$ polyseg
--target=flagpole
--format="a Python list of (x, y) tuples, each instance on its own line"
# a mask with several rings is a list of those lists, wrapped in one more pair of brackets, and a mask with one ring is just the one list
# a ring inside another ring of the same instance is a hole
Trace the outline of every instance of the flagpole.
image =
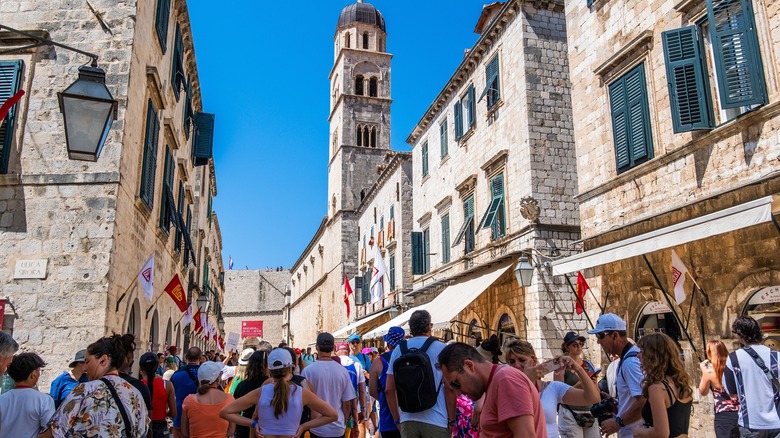
[[(576, 299), (578, 303), (582, 308), (587, 321), (591, 329), (595, 328), (592, 322), (584, 305), (584, 304), (574, 288), (568, 275), (563, 275), (566, 279), (567, 282), (575, 296)], [(603, 310), (602, 308), (602, 312), (603, 314)]]
[(164, 294), (160, 294), (152, 303), (149, 308), (146, 312), (145, 319), (148, 319), (149, 312), (153, 309), (154, 306)]
[(119, 312), (119, 305), (129, 291), (135, 283), (137, 281), (138, 275), (137, 275), (133, 277), (133, 279), (127, 288), (120, 294), (119, 298), (116, 303), (115, 312)]
[(682, 322), (673, 305), (669, 297), (661, 283), (656, 273), (652, 267), (646, 255), (644, 253), (642, 256), (651, 273), (668, 304), (671, 311), (676, 321), (682, 329), (682, 330), (691, 346), (699, 361), (701, 361), (701, 358), (697, 349), (695, 346), (689, 333), (685, 327), (683, 327)]

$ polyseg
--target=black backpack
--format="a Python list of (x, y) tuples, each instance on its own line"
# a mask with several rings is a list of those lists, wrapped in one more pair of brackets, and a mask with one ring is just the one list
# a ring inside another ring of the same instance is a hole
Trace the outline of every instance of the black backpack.
[(419, 349), (407, 347), (407, 341), (403, 340), (399, 345), (401, 354), (393, 364), (393, 370), (399, 405), (404, 412), (411, 413), (421, 412), (430, 409), (435, 406), (441, 386), (441, 381), (437, 387), (432, 364), (426, 352), (429, 347), (436, 339), (430, 336)]

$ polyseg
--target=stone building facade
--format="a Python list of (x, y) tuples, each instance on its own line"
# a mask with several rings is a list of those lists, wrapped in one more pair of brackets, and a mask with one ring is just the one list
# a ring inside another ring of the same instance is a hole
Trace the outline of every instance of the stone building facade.
[[(76, 80), (78, 67), (88, 61), (84, 56), (55, 46), (29, 47), (35, 39), (0, 31), (0, 51), (17, 50), (0, 55), (0, 89), (27, 91), (4, 122), (0, 137), (0, 249), (0, 283), (6, 311), (1, 326), (18, 340), (23, 350), (38, 352), (50, 366), (40, 381), (44, 390), (75, 353), (104, 334), (127, 332), (136, 334), (139, 352), (160, 349), (166, 344), (185, 344), (180, 311), (162, 290), (175, 275), (179, 275), (186, 295), (197, 295), (206, 247), (212, 257), (221, 258), (221, 242), (218, 233), (208, 239), (211, 198), (217, 191), (210, 151), (212, 140), (206, 125), (195, 123), (202, 115), (200, 88), (187, 6), (184, 0), (146, 0), (132, 3), (98, 2), (77, 5), (52, 2), (10, 2), (0, 6), (0, 23), (22, 31), (99, 55), (98, 66), (106, 71), (106, 84), (118, 103), (118, 112), (97, 162), (69, 160), (65, 146), (64, 127), (56, 95)], [(136, 277), (150, 255), (154, 256), (154, 295), (151, 302), (144, 297)], [(29, 279), (16, 267), (36, 260), (47, 267)], [(208, 154), (193, 149), (194, 142), (208, 147)]]
[[(354, 302), (355, 309), (349, 326), (334, 333), (345, 337), (354, 332), (362, 334), (395, 316), (405, 305), (404, 294), (412, 290), (410, 229), (412, 224), (412, 158), (410, 153), (388, 152), (385, 162), (378, 169), (378, 180), (370, 189), (357, 209), (358, 223), (358, 232), (359, 268), (358, 275), (354, 281)], [(382, 279), (383, 296), (376, 300), (372, 299), (370, 285), (375, 259), (375, 249), (378, 245), (387, 273)]]
[[(584, 252), (554, 263), (555, 273), (582, 271), (598, 298), (588, 303), (590, 313), (595, 316), (600, 306), (625, 318), (631, 336), (662, 330), (677, 340), (684, 353), (686, 365), (695, 382), (701, 376), (697, 362), (704, 359), (704, 342), (721, 338), (730, 350), (739, 347), (733, 343), (730, 327), (736, 316), (746, 313), (756, 317), (774, 346), (778, 340), (780, 261), (775, 256), (780, 244), (778, 231), (771, 221), (780, 184), (777, 169), (778, 152), (776, 146), (780, 124), (780, 85), (777, 66), (780, 53), (780, 3), (761, 0), (650, 0), (624, 2), (594, 1), (567, 2), (567, 25), (571, 82), (579, 188), (578, 193)], [(696, 396), (691, 436), (713, 436), (710, 399)], [(685, 285), (686, 299), (678, 305), (672, 291), (672, 250), (689, 270)], [(699, 286), (694, 291), (692, 277)]]
[(256, 345), (260, 340), (265, 340), (276, 346), (279, 342), (287, 340), (287, 335), (284, 312), (287, 299), (286, 289), (290, 282), (290, 271), (286, 269), (277, 270), (228, 270), (225, 275), (225, 293), (224, 308), (222, 312), (225, 322), (225, 331), (226, 335), (232, 332), (242, 335), (242, 321), (263, 321), (263, 338), (240, 338), (239, 349), (249, 345)]
[(292, 267), (290, 317), (291, 342), (299, 347), (314, 342), (318, 332), (325, 331), (333, 332), (347, 323), (346, 309), (343, 303), (343, 277), (354, 278), (358, 273), (358, 216), (355, 210), (378, 178), (377, 168), (382, 165), (390, 148), (390, 63), (392, 55), (386, 52), (386, 35), (384, 18), (371, 4), (359, 2), (345, 7), (339, 17), (334, 38), (335, 61), (329, 76), (331, 93), (329, 119), (330, 123), (327, 212), (313, 238)]
[[(429, 304), (435, 327), (444, 338), (455, 338), (473, 343), (496, 333), (503, 339), (511, 335), (529, 340), (543, 358), (552, 354), (567, 331), (585, 329), (584, 321), (574, 314), (574, 297), (564, 277), (553, 277), (544, 264), (561, 255), (579, 238), (579, 223), (571, 105), (567, 84), (569, 71), (563, 1), (510, 1), (485, 5), (475, 31), (481, 35), (406, 140), (413, 148), (413, 242), (414, 305)], [(530, 287), (520, 287), (512, 270), (523, 254), (537, 267)], [(447, 303), (458, 303), (443, 311), (440, 306)]]

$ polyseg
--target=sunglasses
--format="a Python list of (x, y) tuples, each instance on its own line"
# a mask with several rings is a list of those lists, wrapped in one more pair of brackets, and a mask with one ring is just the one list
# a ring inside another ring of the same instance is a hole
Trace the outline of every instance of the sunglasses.
[[(461, 389), (461, 385), (458, 381), (457, 379), (454, 379), (449, 382), (450, 389), (459, 390)], [(461, 371), (456, 374), (458, 375), (463, 371)]]
[(607, 336), (612, 334), (614, 332), (610, 331), (606, 331), (604, 332), (596, 333), (596, 337), (599, 339), (603, 339)]
[(353, 345), (357, 344), (360, 344), (361, 342), (362, 341), (355, 340), (353, 341), (352, 341), (349, 343)]
[(584, 345), (583, 343), (579, 342), (574, 342), (570, 344), (569, 345), (569, 346), (578, 347), (583, 347)]

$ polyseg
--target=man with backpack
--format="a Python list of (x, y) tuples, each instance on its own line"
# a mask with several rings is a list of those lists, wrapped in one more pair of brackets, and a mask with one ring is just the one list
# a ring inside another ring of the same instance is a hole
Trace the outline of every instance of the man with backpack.
[[(359, 363), (363, 370), (364, 378), (368, 384), (369, 374), (369, 370), (371, 367), (371, 360), (369, 356), (362, 352), (362, 339), (356, 332), (348, 337), (347, 342), (349, 346), (349, 357), (355, 362)], [(366, 425), (370, 412), (370, 408), (364, 405), (362, 406), (367, 408), (366, 412), (361, 411), (358, 423), (358, 433), (357, 438), (365, 438), (366, 434)], [(366, 390), (368, 386), (366, 383)]]
[(619, 354), (620, 360), (616, 374), (616, 386), (618, 397), (618, 411), (616, 416), (600, 423), (601, 435), (608, 435), (617, 433), (619, 438), (633, 438), (633, 428), (642, 420), (641, 411), (647, 399), (642, 395), (641, 383), (644, 377), (638, 357), (639, 348), (627, 339), (627, 324), (623, 319), (612, 313), (607, 313), (599, 316), (595, 328), (587, 332), (591, 334), (596, 334), (597, 342), (607, 354)]
[(358, 362), (353, 360), (349, 355), (349, 345), (345, 342), (336, 344), (336, 354), (341, 364), (349, 373), (352, 386), (357, 398), (354, 412), (350, 421), (348, 420), (346, 437), (351, 438), (359, 438), (359, 430), (358, 425), (365, 419), (366, 405), (366, 381), (362, 365)]
[(382, 438), (400, 438), (400, 432), (389, 409), (385, 392), (387, 373), (392, 352), (395, 348), (405, 338), (405, 331), (400, 327), (393, 326), (389, 329), (388, 333), (383, 336), (388, 350), (373, 361), (370, 371), (369, 388), (370, 395), (379, 401), (379, 421), (378, 428)]
[(185, 398), (191, 394), (196, 394), (199, 384), (197, 377), (202, 354), (200, 348), (196, 347), (192, 347), (187, 350), (185, 358), (188, 363), (174, 373), (170, 380), (174, 387), (176, 401), (177, 415), (173, 420), (174, 434), (174, 438), (182, 438), (181, 425), (182, 405)]
[(443, 385), (443, 377), (441, 371), (436, 366), (438, 355), (446, 345), (431, 336), (432, 326), (430, 313), (424, 310), (416, 310), (408, 321), (412, 339), (401, 341), (396, 349), (392, 352), (387, 373), (386, 392), (388, 406), (403, 438), (451, 438), (450, 426), (455, 423), (455, 394)]

